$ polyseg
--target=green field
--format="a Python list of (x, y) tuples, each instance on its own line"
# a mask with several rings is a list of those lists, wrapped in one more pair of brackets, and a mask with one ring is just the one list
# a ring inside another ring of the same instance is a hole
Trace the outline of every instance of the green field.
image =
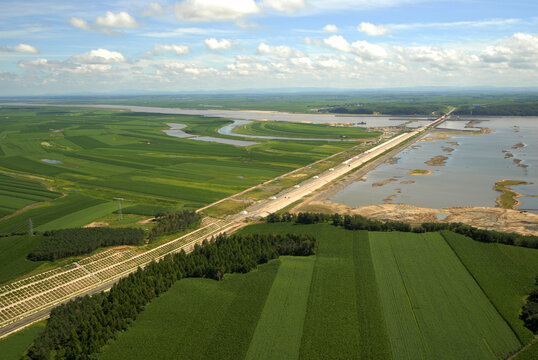
[(382, 134), (378, 132), (368, 132), (365, 128), (351, 127), (340, 127), (326, 125), (277, 122), (273, 122), (258, 121), (234, 128), (235, 133), (250, 135), (273, 136), (304, 138), (324, 138), (329, 139), (352, 138), (358, 138), (362, 139), (371, 138), (376, 138)]
[[(350, 231), (327, 224), (299, 225), (282, 223), (255, 225), (242, 229), (243, 233), (306, 233), (318, 236), (319, 248), (316, 256), (305, 258), (283, 257), (245, 275), (229, 275), (222, 283), (200, 279), (180, 280), (172, 289), (150, 304), (130, 329), (105, 348), (101, 358), (110, 359), (125, 356), (136, 359), (156, 354), (160, 358), (337, 359), (502, 359), (522, 346), (509, 325), (508, 317), (516, 318), (519, 309), (514, 306), (504, 312), (499, 312), (494, 299), (486, 289), (496, 284), (479, 273), (499, 275), (504, 268), (496, 257), (476, 255), (481, 251), (488, 255), (491, 244), (479, 243), (465, 237), (451, 239), (438, 233), (416, 234), (411, 233)], [(516, 271), (528, 273), (538, 262), (538, 251), (499, 245), (500, 250), (513, 260), (522, 259), (523, 266)], [(247, 300), (239, 307), (230, 299), (240, 297), (248, 283), (252, 288)], [(476, 269), (466, 266), (457, 251), (462, 251), (481, 265)], [(522, 278), (520, 283), (532, 288), (534, 272)], [(514, 288), (498, 283), (498, 289), (514, 296)], [(456, 244), (464, 250), (455, 250)]]
[(41, 321), (30, 326), (17, 333), (14, 334), (4, 339), (0, 339), (0, 352), (2, 360), (19, 360), (21, 357), (28, 349), (32, 343), (34, 338), (45, 328), (45, 322)]
[(298, 357), (301, 343), (301, 338), (303, 331), (303, 326), (315, 258), (316, 257), (283, 257), (275, 279), (268, 295), (262, 312), (251, 340), (246, 359), (294, 359)]
[[(32, 108), (3, 106), (0, 110), (0, 171), (41, 177), (67, 196), (5, 220), (0, 221), (0, 233), (23, 230), (31, 217), (37, 229), (43, 230), (58, 226), (79, 226), (107, 215), (112, 206), (102, 205), (118, 197), (125, 199), (124, 207), (145, 206), (144, 214), (153, 213), (155, 209), (198, 208), (280, 175), (356, 145), (351, 142), (335, 142), (259, 140), (259, 145), (243, 147), (171, 137), (162, 132), (168, 128), (167, 122), (187, 124), (187, 130), (195, 134), (219, 136), (216, 130), (231, 120), (192, 116), (135, 113), (119, 110), (38, 107)], [(51, 200), (61, 195), (47, 190), (38, 183), (0, 175), (0, 218), (34, 202)], [(80, 202), (76, 195), (93, 199), (93, 204)], [(73, 214), (84, 209), (83, 213)]]
[(443, 231), (442, 234), (465, 266), (473, 275), (498, 311), (506, 320), (522, 342), (527, 344), (532, 338), (532, 333), (523, 326), (523, 322), (519, 318), (519, 312), (524, 303), (524, 298), (534, 289), (533, 282), (538, 270), (538, 250), (528, 249), (500, 244), (486, 244), (470, 241), (464, 236), (450, 232)]
[(36, 262), (28, 260), (26, 256), (43, 240), (42, 236), (17, 235), (19, 236), (0, 237), (0, 284), (14, 279), (39, 267), (44, 262)]
[(374, 266), (394, 359), (453, 359), (458, 358), (491, 359), (501, 358), (518, 349), (521, 345), (514, 334), (444, 239), (439, 233), (431, 233), (420, 235), (409, 233), (370, 233), (370, 242)]
[(0, 173), (0, 218), (1, 218), (27, 206), (34, 203), (46, 201), (54, 199), (60, 196), (61, 194), (47, 190), (44, 186), (36, 182), (26, 180), (5, 175)]

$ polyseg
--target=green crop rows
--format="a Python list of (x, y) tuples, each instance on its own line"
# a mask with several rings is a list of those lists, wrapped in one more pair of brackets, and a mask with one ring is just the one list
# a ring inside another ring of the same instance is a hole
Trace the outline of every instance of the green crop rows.
[[(357, 144), (350, 142), (332, 142), (260, 140), (258, 145), (243, 147), (170, 137), (163, 132), (171, 122), (188, 125), (186, 130), (194, 134), (218, 136), (217, 129), (231, 120), (191, 116), (135, 113), (119, 110), (73, 108), (28, 108), (15, 106), (0, 108), (0, 171), (20, 174), (17, 178), (0, 174), (0, 218), (33, 203), (46, 202), (45, 206), (40, 206), (0, 222), (0, 233), (26, 230), (30, 217), (38, 231), (56, 227), (79, 226), (110, 214), (114, 210), (111, 202), (115, 198), (125, 198), (124, 207), (145, 206), (149, 209), (165, 209), (198, 208), (348, 148)], [(58, 192), (50, 192), (36, 182), (25, 180), (20, 176), (37, 176), (59, 192), (66, 193), (66, 197), (50, 201), (60, 196)], [(152, 214), (154, 210), (147, 210), (143, 215)]]
[(382, 134), (378, 132), (368, 132), (365, 128), (349, 127), (338, 127), (326, 125), (312, 124), (304, 124), (280, 122), (253, 122), (234, 129), (234, 132), (249, 135), (275, 136), (286, 137), (311, 138), (318, 138), (337, 139), (345, 137), (348, 138), (374, 138)]
[[(479, 243), (465, 237), (436, 233), (419, 234), (394, 232), (380, 233), (362, 231), (352, 232), (325, 224), (309, 225), (279, 224), (255, 224), (240, 231), (247, 233), (307, 233), (316, 235), (320, 243), (317, 255), (309, 258), (284, 258), (260, 266), (258, 270), (245, 275), (231, 275), (222, 282), (194, 279), (179, 282), (167, 293), (150, 305), (133, 327), (105, 348), (101, 358), (112, 359), (121, 355), (136, 359), (158, 354), (159, 358), (205, 358), (240, 359), (244, 358), (329, 359), (502, 359), (522, 346), (508, 324), (517, 318), (519, 305), (505, 299), (520, 298), (520, 292), (532, 286), (538, 259), (537, 250)], [(508, 260), (522, 263), (497, 283)], [(518, 286), (505, 286), (505, 282), (522, 274)], [(251, 290), (247, 300), (238, 302), (231, 299), (245, 296), (247, 283)], [(509, 306), (499, 312), (498, 301), (507, 301)], [(465, 262), (474, 260), (479, 265), (472, 267)], [(507, 296), (496, 299), (503, 290)], [(262, 287), (259, 279), (267, 275)], [(465, 252), (467, 259), (460, 257)]]

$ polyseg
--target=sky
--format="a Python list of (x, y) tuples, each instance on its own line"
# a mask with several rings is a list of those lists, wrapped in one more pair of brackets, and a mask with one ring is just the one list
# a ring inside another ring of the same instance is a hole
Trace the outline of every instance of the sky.
[(130, 1), (2, 0), (0, 4), (0, 95), (35, 95), (134, 92), (208, 91), (277, 88), (319, 88), (366, 89), (428, 86), (519, 87), (536, 86), (538, 82), (538, 1), (534, 0), (450, 0), (234, 0)]

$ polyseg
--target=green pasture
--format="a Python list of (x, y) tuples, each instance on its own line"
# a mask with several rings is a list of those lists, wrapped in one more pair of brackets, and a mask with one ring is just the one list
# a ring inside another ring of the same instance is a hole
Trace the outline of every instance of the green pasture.
[(250, 135), (272, 136), (281, 137), (312, 138), (334, 139), (347, 138), (359, 139), (370, 138), (376, 138), (382, 134), (379, 132), (368, 132), (365, 128), (355, 127), (332, 126), (327, 125), (299, 123), (277, 122), (256, 121), (233, 129), (235, 133)]

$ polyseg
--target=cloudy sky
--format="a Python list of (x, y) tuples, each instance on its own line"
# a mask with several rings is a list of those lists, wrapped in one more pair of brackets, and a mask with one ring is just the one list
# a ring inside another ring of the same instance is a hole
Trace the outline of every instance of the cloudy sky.
[(122, 91), (173, 91), (300, 87), (365, 89), (419, 86), (536, 86), (538, 82), (538, 1), (534, 0), (438, 0), (204, 0), (160, 1), (122, 0), (118, 1), (2, 0), (0, 4), (0, 95), (57, 94)]

